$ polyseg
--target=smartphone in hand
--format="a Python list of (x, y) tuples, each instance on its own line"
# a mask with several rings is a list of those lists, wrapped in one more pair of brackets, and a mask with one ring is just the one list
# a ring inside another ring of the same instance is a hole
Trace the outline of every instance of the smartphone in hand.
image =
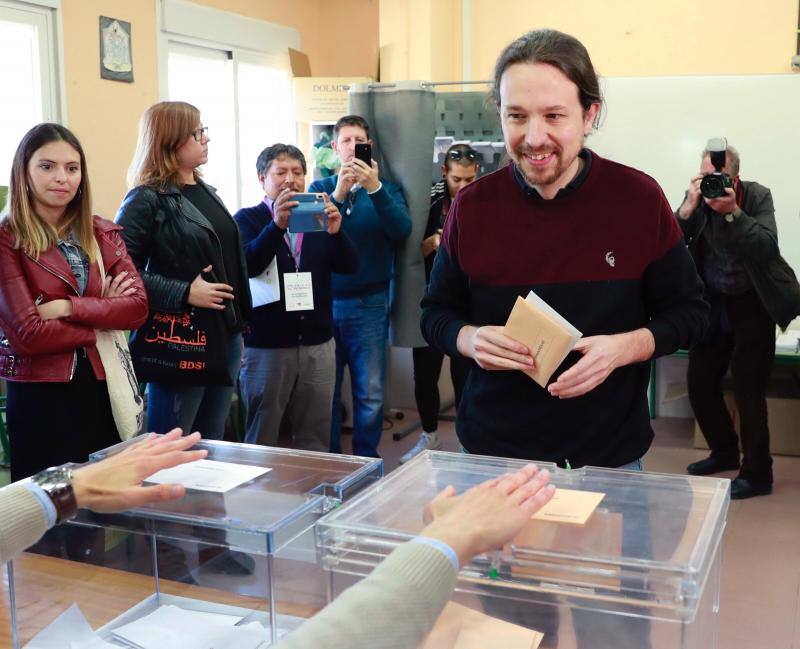
[(371, 168), (372, 154), (372, 148), (371, 144), (367, 143), (355, 143), (355, 158), (356, 158), (364, 162), (367, 166)]
[(289, 232), (294, 233), (317, 232), (327, 230), (328, 222), (328, 216), (325, 210), (325, 199), (323, 193), (299, 193), (292, 196), (292, 201), (296, 201), (300, 204), (292, 208), (289, 216), (288, 227)]

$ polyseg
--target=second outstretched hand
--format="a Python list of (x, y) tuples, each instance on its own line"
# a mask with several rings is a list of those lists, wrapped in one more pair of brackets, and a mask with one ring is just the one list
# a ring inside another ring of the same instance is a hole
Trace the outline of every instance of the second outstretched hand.
[(78, 506), (102, 513), (111, 513), (142, 506), (149, 503), (179, 499), (186, 493), (183, 485), (165, 484), (142, 486), (144, 480), (158, 471), (207, 457), (207, 450), (188, 450), (200, 440), (199, 432), (183, 437), (181, 429), (177, 428), (164, 435), (150, 435), (118, 453), (102, 460), (84, 465), (73, 471), (73, 486)]
[(554, 497), (555, 488), (548, 484), (552, 475), (546, 470), (539, 471), (535, 465), (530, 464), (517, 471), (490, 480), (473, 487), (457, 497), (453, 487), (449, 486), (430, 503), (425, 512), (426, 527), (420, 532), (420, 536), (433, 538), (444, 542), (455, 551), (461, 566), (480, 553), (499, 548), (518, 534), (533, 515)]

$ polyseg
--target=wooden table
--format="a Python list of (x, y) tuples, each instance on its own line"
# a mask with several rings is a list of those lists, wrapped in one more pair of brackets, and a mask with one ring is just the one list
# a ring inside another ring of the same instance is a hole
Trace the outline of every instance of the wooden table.
[[(154, 593), (155, 581), (150, 576), (39, 555), (26, 552), (14, 561), (18, 622), (22, 646), (72, 604), (77, 603), (93, 630), (104, 625)], [(184, 584), (161, 579), (159, 585), (162, 593), (262, 611), (266, 610), (266, 600), (201, 586)], [(5, 566), (0, 581), (0, 648), (12, 648), (9, 594)], [(316, 612), (308, 607), (281, 603), (279, 613), (307, 617)]]

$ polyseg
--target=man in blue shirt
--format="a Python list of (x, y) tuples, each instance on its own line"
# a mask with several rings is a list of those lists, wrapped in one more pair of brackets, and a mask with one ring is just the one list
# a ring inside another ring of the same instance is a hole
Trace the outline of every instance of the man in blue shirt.
[(393, 274), (395, 252), (399, 243), (409, 236), (412, 227), (405, 200), (400, 187), (380, 179), (378, 165), (373, 159), (370, 166), (355, 157), (355, 144), (370, 143), (368, 123), (361, 116), (349, 115), (339, 119), (334, 128), (333, 147), (342, 162), (339, 175), (316, 181), (308, 188), (312, 192), (327, 192), (342, 214), (342, 229), (353, 241), (359, 256), (359, 271), (353, 275), (334, 274), (332, 279), (334, 331), (336, 343), (336, 378), (331, 429), (331, 452), (341, 452), (341, 384), (345, 366), (350, 366), (353, 402), (353, 454), (376, 457), (382, 429), (386, 360), (386, 345), (390, 305), (390, 285)]

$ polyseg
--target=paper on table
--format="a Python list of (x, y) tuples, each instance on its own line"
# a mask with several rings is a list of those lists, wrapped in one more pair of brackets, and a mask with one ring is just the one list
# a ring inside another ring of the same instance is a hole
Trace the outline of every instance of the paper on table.
[(162, 470), (147, 478), (147, 482), (159, 484), (171, 483), (182, 484), (188, 489), (224, 493), (242, 484), (271, 471), (270, 468), (204, 459)]
[(263, 626), (256, 622), (240, 626), (234, 626), (211, 619), (203, 614), (171, 605), (159, 607), (148, 615), (115, 629), (112, 634), (120, 640), (131, 644), (142, 649), (162, 649), (167, 646), (171, 649), (213, 649), (217, 647), (226, 647), (226, 649), (255, 649), (261, 645), (264, 639), (265, 631)]
[(533, 515), (533, 519), (579, 525), (584, 525), (604, 497), (605, 493), (558, 488), (550, 501)]
[(537, 649), (544, 636), (539, 632), (492, 617), (463, 605), (451, 601), (446, 606), (426, 640), (420, 645), (419, 649), (485, 649), (489, 640), (492, 645), (506, 649)]
[(252, 303), (253, 308), (276, 302), (280, 300), (280, 288), (279, 275), (277, 265), (277, 258), (273, 258), (272, 262), (268, 265), (265, 271), (255, 277), (250, 278), (249, 281)]
[(73, 642), (91, 642), (98, 638), (80, 610), (77, 604), (73, 604), (40, 632), (26, 645), (26, 649), (63, 649)]
[(91, 640), (81, 641), (74, 641), (69, 644), (69, 649), (119, 649), (119, 646), (107, 642), (103, 640), (98, 636), (95, 636), (95, 638)]
[(504, 328), (505, 334), (523, 344), (531, 351), (535, 361), (535, 368), (524, 372), (542, 387), (546, 386), (552, 375), (581, 336), (579, 331), (542, 300), (531, 290), (526, 299), (518, 297)]

